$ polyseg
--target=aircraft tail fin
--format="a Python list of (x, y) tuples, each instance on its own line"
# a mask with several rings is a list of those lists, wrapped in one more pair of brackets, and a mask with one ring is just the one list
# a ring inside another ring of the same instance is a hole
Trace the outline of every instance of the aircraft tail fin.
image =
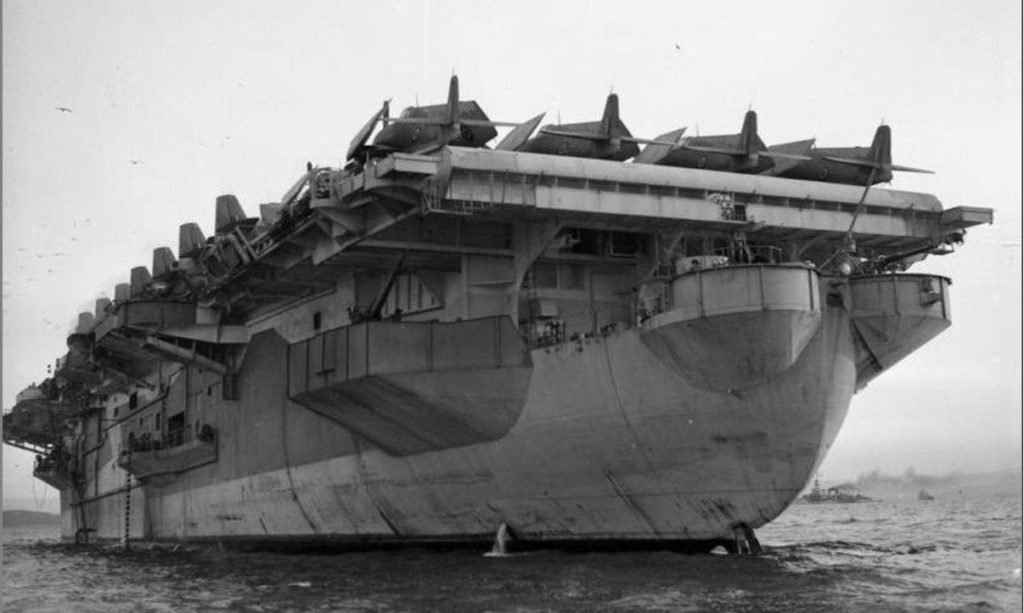
[(226, 194), (217, 197), (215, 201), (215, 234), (221, 234), (225, 233), (240, 222), (246, 220), (246, 215), (239, 202), (236, 196), (230, 194)]
[(740, 148), (744, 150), (747, 154), (752, 154), (764, 149), (764, 145), (759, 139), (757, 131), (757, 117), (756, 112), (752, 110), (748, 110), (745, 115), (740, 135)]
[(174, 269), (177, 264), (177, 261), (169, 247), (160, 247), (153, 250), (152, 275), (154, 280), (169, 275)]
[(178, 257), (183, 258), (192, 256), (195, 252), (199, 251), (206, 243), (206, 239), (198, 225), (193, 222), (181, 224), (179, 230), (179, 242)]
[(132, 268), (130, 272), (130, 297), (138, 296), (144, 293), (147, 289), (152, 280), (149, 270), (144, 266), (138, 266)]
[(740, 134), (723, 137), (710, 137), (718, 140), (720, 144), (704, 145), (696, 145), (682, 142), (677, 146), (693, 151), (711, 153), (750, 158), (757, 155), (776, 155), (767, 151), (767, 147), (760, 138), (757, 131), (757, 116), (755, 111), (749, 109), (745, 115)]
[(892, 164), (891, 155), (891, 131), (889, 126), (882, 124), (878, 128), (871, 146), (870, 157), (891, 175), (891, 171), (911, 172), (933, 174), (933, 171), (922, 169)]
[(619, 102), (617, 94), (611, 93), (608, 97), (606, 103), (600, 126), (600, 131), (607, 139), (612, 140), (620, 138), (623, 134), (621, 128), (621, 122), (619, 116)]
[(876, 182), (883, 182), (891, 180), (893, 171), (913, 172), (933, 174), (933, 171), (903, 166), (893, 165), (891, 159), (891, 132), (889, 126), (882, 124), (877, 129), (867, 157), (855, 157), (827, 156), (823, 159), (841, 163), (876, 169)]
[(450, 82), (447, 104), (447, 115), (448, 123), (453, 126), (459, 124), (459, 89), (458, 78), (456, 75), (452, 75)]
[(882, 167), (891, 166), (891, 132), (888, 125), (882, 124), (877, 128), (869, 153), (869, 159)]

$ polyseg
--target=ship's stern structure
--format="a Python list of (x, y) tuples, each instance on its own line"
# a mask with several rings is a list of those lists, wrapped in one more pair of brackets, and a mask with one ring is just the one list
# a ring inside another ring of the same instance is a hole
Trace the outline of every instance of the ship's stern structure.
[(810, 481), (838, 433), (856, 391), (950, 325), (949, 279), (903, 271), (924, 255), (949, 253), (969, 226), (991, 221), (991, 210), (960, 207), (944, 211), (933, 195), (709, 171), (447, 146), (429, 155), (394, 153), (358, 160), (343, 169), (311, 168), (278, 203), (262, 206), (260, 218), (248, 218), (232, 195), (218, 198), (215, 232), (208, 240), (195, 223), (182, 225), (177, 259), (168, 247), (155, 250), (152, 268), (140, 267), (91, 313), (83, 313), (51, 378), (25, 392), (4, 420), (4, 441), (37, 452), (36, 476), (60, 489), (66, 538), (366, 544), (487, 540), (503, 523), (525, 542), (724, 543), (777, 517)]

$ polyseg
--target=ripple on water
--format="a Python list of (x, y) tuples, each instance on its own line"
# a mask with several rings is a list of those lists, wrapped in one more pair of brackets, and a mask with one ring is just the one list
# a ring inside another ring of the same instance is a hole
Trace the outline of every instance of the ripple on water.
[(53, 536), (4, 530), (4, 611), (13, 611), (333, 611), (546, 611), (550, 610), (693, 611), (781, 611), (934, 609), (939, 610), (1020, 610), (1021, 592), (1021, 516), (1012, 499), (1006, 506), (986, 508), (962, 504), (943, 509), (942, 504), (876, 503), (841, 509), (799, 504), (758, 533), (769, 554), (755, 558), (707, 555), (689, 556), (670, 552), (574, 553), (543, 551), (500, 558), (485, 558), (478, 549), (434, 551), (418, 549), (326, 555), (236, 552), (194, 547), (169, 548), (138, 545), (129, 553), (102, 547), (78, 547), (58, 542)]

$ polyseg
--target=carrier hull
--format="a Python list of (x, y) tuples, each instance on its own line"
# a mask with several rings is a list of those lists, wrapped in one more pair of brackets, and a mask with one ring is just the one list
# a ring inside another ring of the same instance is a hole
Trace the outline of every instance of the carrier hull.
[[(216, 463), (191, 470), (170, 480), (136, 487), (64, 509), (65, 536), (88, 524), (94, 538), (119, 539), (125, 534), (125, 497), (131, 495), (130, 530), (132, 538), (253, 542), (306, 542), (459, 541), (487, 539), (504, 522), (525, 540), (699, 541), (728, 538), (735, 525), (761, 526), (776, 517), (798, 496), (835, 438), (857, 384), (855, 357), (848, 316), (840, 309), (830, 309), (795, 365), (766, 383), (730, 391), (708, 391), (693, 385), (646, 347), (637, 330), (531, 352), (533, 366), (525, 405), (515, 425), (498, 440), (399, 457), (343, 432), (325, 436), (324, 429), (341, 429), (328, 419), (284, 399), (245, 421), (275, 429), (277, 441), (255, 439), (249, 429), (218, 428), (221, 455)], [(281, 466), (235, 478), (221, 478), (240, 469), (224, 451), (233, 448), (280, 460)], [(314, 462), (302, 462), (299, 456), (328, 456)]]
[(70, 539), (338, 543), (457, 542), (487, 540), (504, 524), (526, 542), (720, 543), (745, 537), (783, 512), (811, 480), (837, 435), (855, 392), (950, 325), (948, 278), (899, 273), (923, 254), (948, 251), (967, 227), (991, 220), (991, 211), (961, 207), (944, 211), (932, 195), (652, 165), (446, 146), (429, 156), (396, 152), (354, 161), (343, 169), (311, 168), (278, 203), (261, 206), (261, 218), (247, 218), (233, 195), (218, 197), (216, 234), (207, 240), (194, 222), (181, 225), (177, 261), (168, 247), (154, 250), (152, 272), (140, 266), (80, 320), (50, 378), (26, 391), (4, 419), (4, 441), (37, 453), (36, 477), (61, 488), (63, 537)]

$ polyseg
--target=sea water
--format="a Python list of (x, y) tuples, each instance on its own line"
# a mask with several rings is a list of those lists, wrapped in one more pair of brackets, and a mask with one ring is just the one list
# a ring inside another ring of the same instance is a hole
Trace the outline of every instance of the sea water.
[(938, 610), (1020, 611), (1022, 606), (1022, 513), (1020, 496), (982, 499), (890, 500), (853, 504), (795, 504), (774, 522), (757, 531), (768, 552), (763, 556), (693, 555), (661, 551), (611, 553), (545, 550), (501, 557), (485, 557), (488, 548), (444, 550), (417, 549), (350, 553), (252, 553), (183, 545), (176, 549), (137, 542), (129, 553), (110, 546), (61, 544), (54, 528), (3, 530), (3, 611), (753, 611), (883, 611)]

